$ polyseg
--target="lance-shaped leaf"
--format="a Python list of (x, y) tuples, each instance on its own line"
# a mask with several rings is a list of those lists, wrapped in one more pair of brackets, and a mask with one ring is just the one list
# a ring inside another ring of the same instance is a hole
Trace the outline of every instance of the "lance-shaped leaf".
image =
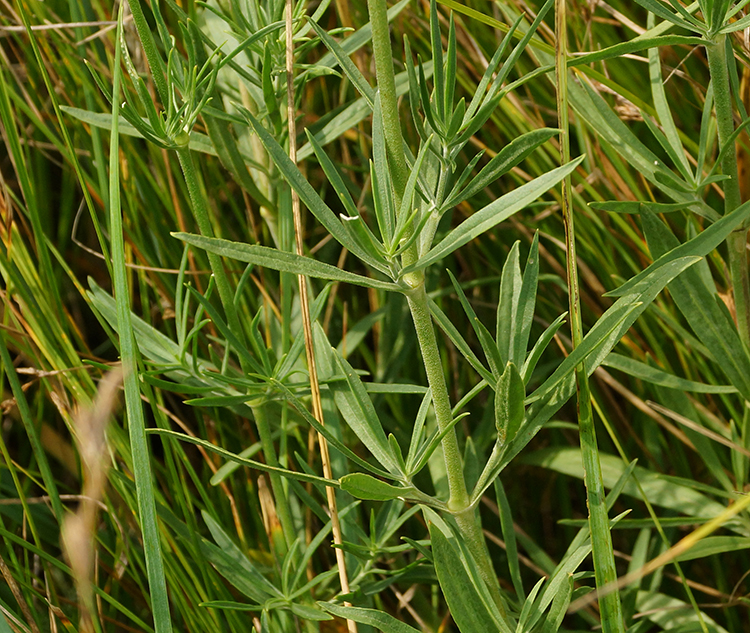
[(506, 365), (505, 370), (498, 381), (495, 393), (495, 422), (499, 441), (504, 445), (513, 441), (523, 421), (525, 410), (524, 406), (525, 390), (523, 381), (515, 365), (509, 361)]
[(463, 190), (451, 194), (443, 207), (447, 210), (457, 205), (464, 200), (471, 198), (518, 164), (544, 142), (559, 134), (559, 130), (550, 128), (543, 128), (522, 135), (509, 143), (491, 159)]
[(400, 287), (396, 284), (369, 278), (349, 272), (311, 258), (267, 247), (185, 233), (172, 233), (173, 236), (185, 242), (221, 256), (289, 273), (334, 281), (345, 282), (367, 287), (392, 291), (401, 291)]
[[(729, 380), (746, 398), (750, 398), (750, 360), (741, 343), (735, 325), (720, 301), (714, 287), (709, 289), (698, 269), (686, 271), (669, 285), (669, 289), (678, 307), (701, 342), (706, 345), (714, 359), (720, 366)], [(721, 239), (734, 227), (733, 218), (745, 218), (750, 210), (750, 203), (745, 203), (732, 213), (718, 221), (695, 238), (682, 245), (667, 226), (653, 214), (645, 212), (642, 216), (644, 231), (651, 253), (660, 261), (702, 239), (710, 245)], [(706, 233), (715, 233), (714, 239), (706, 240)], [(720, 231), (719, 224), (726, 224)]]
[(337, 241), (348, 249), (356, 256), (367, 262), (368, 255), (342, 226), (335, 214), (314, 189), (276, 140), (246, 108), (239, 108), (241, 112), (249, 122), (280, 172), (289, 184), (298, 194), (301, 200), (316, 218)]
[(354, 607), (350, 607), (322, 602), (317, 602), (318, 606), (336, 616), (375, 627), (383, 633), (420, 633), (416, 629), (398, 620), (392, 616), (384, 612), (373, 609)]
[(342, 489), (358, 499), (373, 500), (383, 501), (400, 498), (409, 497), (410, 493), (414, 491), (413, 487), (406, 488), (394, 486), (363, 473), (352, 473), (342, 477), (340, 481)]
[(413, 265), (404, 269), (404, 273), (422, 269), (441, 259), (524, 208), (558, 183), (581, 163), (584, 157), (580, 156), (566, 165), (555, 169), (508, 193), (494, 201), (475, 213), (453, 230), (439, 243)]
[(447, 535), (434, 523), (430, 523), (430, 534), (433, 558), (440, 585), (453, 618), (461, 633), (494, 632), (511, 633), (511, 629), (490, 595), (476, 568), (476, 564), (457, 538), (449, 530)]

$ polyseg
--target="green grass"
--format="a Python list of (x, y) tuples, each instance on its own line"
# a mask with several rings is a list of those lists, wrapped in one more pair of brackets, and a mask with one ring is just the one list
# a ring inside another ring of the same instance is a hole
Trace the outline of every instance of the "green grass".
[[(196, 4), (134, 2), (122, 25), (123, 50), (108, 2), (19, 3), (1, 19), (0, 112), (4, 144), (0, 272), (4, 286), (0, 354), (5, 389), (0, 486), (1, 627), (13, 631), (338, 631), (459, 631), (745, 631), (750, 525), (745, 507), (750, 445), (745, 236), (748, 211), (740, 181), (705, 178), (747, 168), (747, 135), (729, 136), (748, 116), (736, 99), (747, 61), (740, 31), (724, 33), (726, 2), (704, 2), (695, 22), (666, 3), (654, 21), (634, 3), (567, 4), (569, 156), (586, 156), (565, 170), (556, 129), (554, 8), (529, 30), (542, 4), (415, 2), (391, 6), (389, 52), (383, 2), (330, 3), (297, 9), (318, 21), (295, 40), (298, 172), (288, 160), (283, 1), (224, 2), (216, 14)], [(61, 525), (86, 507), (79, 497), (93, 477), (76, 437), (104, 375), (119, 361), (131, 368), (107, 429), (109, 467), (90, 544), (91, 601), (81, 572), (61, 548)], [(517, 20), (496, 69), (510, 89), (464, 137), (450, 126), (453, 113), (470, 105), (493, 55)], [(324, 427), (312, 414), (297, 273), (307, 276)], [(342, 597), (325, 485), (334, 487), (351, 594)], [(576, 263), (579, 280), (581, 335), (564, 326), (544, 333), (569, 307), (566, 267)], [(577, 263), (567, 259), (559, 185), (569, 171)], [(303, 200), (304, 256), (296, 255), (290, 183)], [(574, 372), (590, 383), (591, 419), (575, 406)], [(598, 601), (592, 588), (604, 589), (606, 559), (624, 584)], [(324, 477), (315, 431), (323, 431), (331, 451), (331, 480)], [(637, 33), (612, 18), (621, 13), (650, 36), (651, 50), (629, 42)], [(480, 149), (485, 150), (457, 190), (454, 182)], [(583, 469), (600, 461), (602, 488)], [(660, 566), (644, 578), (634, 573), (656, 558)], [(525, 362), (540, 336), (548, 346)], [(736, 57), (721, 58), (727, 40)], [(739, 150), (718, 153), (729, 139)]]

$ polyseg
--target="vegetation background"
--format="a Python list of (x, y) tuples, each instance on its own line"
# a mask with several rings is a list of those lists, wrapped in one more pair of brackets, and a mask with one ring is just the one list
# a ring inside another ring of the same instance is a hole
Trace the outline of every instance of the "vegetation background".
[[(163, 2), (159, 13), (142, 0), (124, 12), (121, 47), (116, 36), (117, 6), (95, 0), (3, 1), (0, 5), (0, 117), (4, 150), (0, 156), (0, 274), (3, 278), (0, 365), (3, 377), (0, 506), (0, 631), (344, 631), (357, 618), (360, 630), (408, 631), (383, 613), (422, 631), (472, 631), (456, 617), (464, 586), (435, 573), (426, 516), (413, 499), (358, 500), (340, 489), (337, 495), (354, 611), (344, 609), (321, 470), (321, 454), (310, 420), (300, 304), (296, 276), (226, 258), (222, 264), (245, 341), (237, 340), (211, 256), (171, 235), (210, 232), (231, 241), (294, 251), (291, 191), (239, 107), (243, 106), (282, 147), (288, 148), (284, 29), (278, 25), (245, 47), (210, 83), (190, 82), (191, 68), (220, 63), (209, 51), (226, 41), (223, 55), (261, 26), (283, 21), (284, 2)], [(750, 516), (731, 507), (746, 498), (750, 436), (745, 396), (747, 355), (737, 337), (730, 269), (731, 247), (720, 238), (694, 275), (707, 288), (688, 313), (671, 287), (651, 301), (590, 379), (600, 462), (613, 524), (609, 549), (620, 577), (667, 553), (649, 576), (630, 576), (618, 595), (623, 615), (605, 631), (748, 631)], [(749, 200), (747, 136), (742, 131), (720, 157), (705, 47), (684, 39), (628, 49), (571, 69), (571, 155), (586, 154), (571, 179), (583, 330), (588, 332), (617, 300), (604, 295), (644, 270), (661, 253), (642, 225), (660, 216), (683, 243), (721, 217), (726, 194), (722, 158), (737, 154), (741, 203)], [(595, 631), (610, 608), (593, 600), (566, 614), (567, 607), (595, 587), (575, 397), (561, 407), (480, 497), (481, 524), (513, 628), (520, 631)], [(372, 86), (377, 85), (365, 1), (300, 4), (295, 15), (314, 15), (321, 29), (297, 21), (295, 100), (299, 170), (337, 214), (345, 210), (306, 133), (319, 138), (353, 201), (374, 228), (378, 190), (368, 162), (378, 150), (371, 110), (318, 31), (351, 43), (350, 62)], [(495, 332), (504, 264), (538, 251), (538, 287), (530, 340), (550, 333), (550, 344), (525, 376), (525, 396), (544, 384), (572, 350), (568, 328), (547, 330), (569, 307), (565, 230), (559, 187), (547, 188), (521, 211), (447, 255), (426, 273), (428, 295), (479, 358), (486, 349), (476, 318)], [(373, 416), (406, 454), (416, 419), (431, 433), (436, 427), (408, 305), (397, 292), (310, 280), (313, 318), (337, 352), (367, 382)], [(392, 38), (405, 142), (417, 156), (425, 95), (409, 95), (403, 41), (409, 39), (409, 62), (426, 61), (425, 89), (434, 90), (435, 48), (455, 51), (455, 100), (470, 101), (512, 24), (522, 15), (513, 46), (543, 6), (521, 0), (428, 3), (414, 0), (391, 7)], [(508, 71), (507, 82), (523, 79), (467, 138), (467, 155), (455, 158), (455, 173), (473, 174), (517, 138), (559, 125), (554, 77), (555, 12), (549, 11)], [(498, 434), (494, 396), (455, 338), (438, 329), (439, 359), (455, 411), (470, 414), (456, 421), (466, 482), (476, 483)], [(653, 24), (644, 7), (627, 1), (569, 1), (567, 22), (570, 54), (603, 50), (643, 35)], [(157, 108), (184, 123), (196, 109), (188, 151), (179, 126), (150, 141), (123, 118), (114, 155), (110, 143), (112, 85), (118, 75), (126, 103), (165, 102), (136, 28), (139, 14), (153, 33), (164, 77), (176, 79), (174, 102)], [(561, 165), (560, 140), (550, 131), (504, 172), (452, 207), (434, 227), (442, 237), (493, 201)], [(308, 211), (304, 216), (304, 252), (314, 260), (374, 278)], [(728, 36), (735, 125), (749, 120), (750, 44), (742, 25)], [(330, 435), (373, 464), (358, 432), (345, 425), (331, 396), (322, 402)], [(447, 474), (438, 449), (414, 482), (445, 501)], [(363, 470), (332, 447), (333, 479)], [(118, 394), (124, 377), (113, 370), (128, 353), (138, 364), (125, 378), (127, 415)], [(140, 436), (133, 402), (141, 404), (146, 428), (164, 431)], [(677, 551), (668, 549), (706, 523), (711, 527)], [(324, 392), (336, 371), (320, 358)], [(266, 474), (233, 456), (284, 469)], [(269, 391), (269, 375), (288, 388), (285, 398)], [(643, 2), (654, 12), (678, 11), (670, 4)], [(123, 310), (132, 311), (128, 337), (122, 334)], [(467, 606), (483, 585), (470, 579)], [(541, 577), (564, 578), (550, 590)], [(128, 50), (130, 67), (114, 64)]]

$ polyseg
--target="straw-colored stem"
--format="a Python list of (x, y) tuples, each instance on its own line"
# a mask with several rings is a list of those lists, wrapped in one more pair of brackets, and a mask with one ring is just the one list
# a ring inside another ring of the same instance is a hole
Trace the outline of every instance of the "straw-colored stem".
[[(313, 339), (306, 279), (305, 275), (298, 275), (298, 282), (307, 362), (310, 381), (313, 415), (320, 424), (325, 424), (313, 344)], [(291, 0), (287, 0), (285, 16), (286, 20), (286, 61), (287, 83), (287, 112), (290, 159), (296, 164), (296, 109), (294, 101), (294, 50)], [(302, 224), (300, 199), (296, 191), (292, 189), (292, 205), (297, 255), (304, 256), (303, 228)], [(339, 546), (343, 543), (334, 487), (326, 487), (327, 501), (331, 518), (333, 540), (335, 545)], [(335, 551), (342, 593), (346, 594), (350, 592), (344, 550), (337, 546)], [(331, 464), (327, 442), (324, 436), (318, 432), (318, 441), (321, 453), (321, 458), (324, 477), (333, 479)], [(346, 620), (349, 633), (358, 633), (357, 624), (352, 620)]]

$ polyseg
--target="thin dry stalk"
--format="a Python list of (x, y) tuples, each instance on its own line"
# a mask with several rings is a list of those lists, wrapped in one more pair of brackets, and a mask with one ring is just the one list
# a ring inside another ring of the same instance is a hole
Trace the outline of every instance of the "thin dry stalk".
[(95, 554), (94, 550), (97, 512), (106, 484), (109, 462), (106, 441), (106, 428), (117, 398), (117, 392), (123, 380), (122, 368), (117, 368), (106, 374), (100, 383), (97, 396), (92, 408), (79, 414), (76, 420), (76, 439), (83, 466), (83, 490), (78, 511), (65, 519), (62, 529), (62, 544), (75, 578), (81, 614), (80, 630), (85, 633), (96, 631), (93, 617), (94, 605), (92, 583)]
[[(314, 352), (306, 277), (299, 274), (298, 281), (300, 296), (300, 303), (305, 341), (306, 356), (310, 381), (313, 415), (320, 424), (324, 424), (324, 419)], [(293, 71), (294, 55), (292, 12), (292, 1), (287, 0), (285, 16), (286, 26), (287, 113), (289, 142), (289, 155), (292, 162), (296, 164), (296, 111), (294, 101)], [(326, 487), (327, 501), (331, 517), (333, 541), (336, 546), (343, 544), (334, 488)], [(300, 200), (295, 190), (292, 188), (292, 205), (297, 255), (304, 256)], [(344, 552), (340, 547), (336, 547), (336, 556), (341, 589), (344, 594), (350, 593)], [(320, 448), (324, 478), (333, 479), (327, 440), (318, 432), (318, 440)], [(357, 625), (353, 620), (347, 620), (349, 633), (357, 633)]]

